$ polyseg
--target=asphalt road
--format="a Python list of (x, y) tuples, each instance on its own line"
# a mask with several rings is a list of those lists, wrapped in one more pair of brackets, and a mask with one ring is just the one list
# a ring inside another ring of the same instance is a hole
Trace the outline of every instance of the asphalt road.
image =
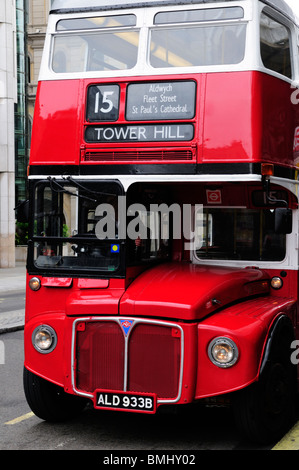
[(20, 310), (25, 308), (25, 295), (24, 291), (20, 290), (21, 291), (7, 292), (0, 292), (0, 314), (5, 312), (6, 313), (8, 312)]

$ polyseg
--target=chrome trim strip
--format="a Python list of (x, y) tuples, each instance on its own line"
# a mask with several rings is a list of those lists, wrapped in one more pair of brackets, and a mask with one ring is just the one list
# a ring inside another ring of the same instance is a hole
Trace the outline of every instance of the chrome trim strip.
[(125, 333), (124, 329), (121, 324), (121, 320), (124, 318), (117, 318), (119, 325), (120, 328), (123, 334), (125, 342), (124, 357), (124, 378), (123, 387), (124, 391), (127, 391), (128, 373), (128, 342), (130, 334), (132, 330), (135, 325), (135, 320), (129, 319), (131, 318), (126, 318), (126, 320), (128, 320), (132, 321), (132, 324), (127, 334)]
[[(72, 389), (76, 394), (93, 399), (94, 395), (93, 393), (82, 392), (76, 388), (75, 379), (75, 364), (76, 360), (75, 347), (76, 325), (80, 322), (101, 321), (113, 321), (119, 324), (120, 329), (123, 333), (125, 339), (125, 343), (124, 385), (124, 391), (127, 391), (127, 382), (128, 360), (128, 340), (131, 332), (137, 324), (154, 324), (164, 326), (172, 327), (180, 330), (181, 336), (181, 347), (180, 370), (178, 386), (178, 393), (176, 398), (172, 399), (157, 399), (157, 404), (176, 403), (180, 400), (182, 392), (183, 371), (184, 365), (184, 331), (182, 327), (176, 323), (158, 320), (152, 320), (140, 318), (107, 316), (99, 317), (90, 316), (74, 319), (72, 330), (71, 353), (71, 375)], [(133, 322), (128, 334), (125, 334), (121, 324), (121, 320), (128, 320)]]
[(75, 362), (76, 358), (75, 349), (75, 340), (76, 324), (80, 321), (84, 322), (89, 321), (90, 321), (92, 317), (82, 317), (84, 318), (79, 318), (74, 321), (73, 324), (72, 331), (71, 352), (71, 376), (72, 388), (75, 393), (81, 396), (86, 397), (93, 399), (93, 394), (89, 393), (82, 392), (76, 389), (75, 384)]

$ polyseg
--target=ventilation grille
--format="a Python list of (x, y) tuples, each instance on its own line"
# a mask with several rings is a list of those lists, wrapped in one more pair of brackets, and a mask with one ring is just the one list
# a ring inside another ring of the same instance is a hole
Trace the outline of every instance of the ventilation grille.
[(111, 162), (128, 161), (126, 162), (134, 161), (132, 162), (141, 161), (192, 161), (195, 157), (192, 150), (188, 149), (176, 150), (150, 150), (152, 151), (144, 150), (132, 150), (128, 149), (127, 151), (122, 150), (122, 151), (117, 150), (113, 151), (101, 151), (89, 149), (83, 152), (83, 161), (90, 162)]
[(149, 393), (156, 393), (159, 398), (173, 399), (177, 397), (179, 392), (181, 348), (181, 339), (176, 328), (153, 323), (146, 323), (139, 321), (133, 324), (129, 334), (124, 332), (119, 321), (99, 321), (86, 321), (85, 327), (76, 332), (76, 388), (82, 391), (93, 393), (95, 389), (122, 390)]

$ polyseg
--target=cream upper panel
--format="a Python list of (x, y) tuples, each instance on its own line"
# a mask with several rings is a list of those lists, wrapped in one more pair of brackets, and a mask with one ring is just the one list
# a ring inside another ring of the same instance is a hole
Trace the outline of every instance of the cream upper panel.
[[(252, 67), (252, 35), (249, 31), (253, 16), (252, 2), (244, 0), (240, 2), (224, 2), (201, 5), (187, 5), (130, 9), (88, 13), (56, 14), (50, 15), (40, 75), (41, 80), (56, 80), (70, 78), (86, 78), (176, 74), (223, 70), (244, 70)], [(82, 24), (75, 26), (79, 18)], [(251, 43), (249, 49), (248, 39)]]
[[(157, 6), (166, 2), (146, 2), (153, 7), (141, 8), (138, 1), (138, 8), (129, 8), (62, 14), (55, 13), (50, 15), (39, 80), (54, 80), (84, 78), (99, 78), (167, 75), (224, 71), (266, 70), (261, 55), (260, 39), (261, 11), (280, 16), (289, 28), (289, 47), (295, 56), (293, 70), (281, 78), (295, 81), (299, 78), (298, 63), (297, 33), (292, 22), (268, 6), (272, 2), (282, 9), (284, 2), (280, 0), (265, 0), (261, 2), (249, 0), (219, 2)], [(67, 5), (68, 1), (56, 0), (53, 5)], [(275, 76), (275, 71), (269, 70)]]

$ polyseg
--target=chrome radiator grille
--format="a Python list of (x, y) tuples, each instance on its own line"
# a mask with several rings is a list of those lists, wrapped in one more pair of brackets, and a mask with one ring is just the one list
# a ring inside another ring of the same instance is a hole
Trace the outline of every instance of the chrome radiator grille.
[(180, 398), (183, 361), (183, 330), (175, 324), (141, 319), (106, 317), (101, 319), (97, 318), (80, 319), (74, 322), (73, 341), (73, 361), (74, 365), (73, 388), (78, 393), (91, 396), (96, 389), (118, 390), (149, 393), (157, 393), (158, 401), (175, 402)]

